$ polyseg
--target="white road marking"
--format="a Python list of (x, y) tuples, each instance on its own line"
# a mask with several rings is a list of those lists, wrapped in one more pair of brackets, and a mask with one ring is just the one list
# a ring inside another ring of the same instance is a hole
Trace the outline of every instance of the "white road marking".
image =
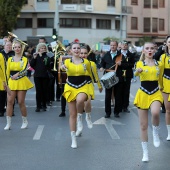
[(92, 124), (104, 124), (106, 128), (112, 139), (120, 139), (120, 138), (116, 131), (112, 125), (125, 125), (121, 123), (120, 122), (109, 119), (106, 119), (103, 117), (99, 119)]
[(39, 125), (35, 134), (33, 138), (33, 140), (40, 140), (44, 127), (44, 125)]

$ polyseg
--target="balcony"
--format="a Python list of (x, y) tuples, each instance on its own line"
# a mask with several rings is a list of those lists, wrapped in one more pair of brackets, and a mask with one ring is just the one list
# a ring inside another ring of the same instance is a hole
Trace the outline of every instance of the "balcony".
[(122, 6), (122, 13), (131, 14), (133, 13), (133, 8), (128, 6)]

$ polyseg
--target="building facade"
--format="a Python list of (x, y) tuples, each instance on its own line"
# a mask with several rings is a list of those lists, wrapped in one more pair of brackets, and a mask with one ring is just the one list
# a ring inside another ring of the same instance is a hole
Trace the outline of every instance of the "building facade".
[(162, 44), (165, 39), (165, 37), (169, 34), (170, 30), (169, 25), (169, 8), (170, 4), (169, 0), (127, 0), (127, 5), (132, 7), (133, 9), (133, 13), (127, 16), (127, 40), (132, 42), (133, 44), (138, 43), (140, 38), (147, 37), (151, 39), (155, 42), (159, 44)]
[(52, 31), (55, 27), (58, 35), (62, 38), (64, 42), (71, 42), (77, 39), (81, 42), (91, 45), (95, 44), (99, 42), (103, 42), (103, 39), (107, 37), (119, 39), (119, 40), (126, 39), (127, 31), (127, 15), (132, 12), (132, 8), (127, 6), (126, 0), (28, 0), (24, 6), (18, 19), (14, 34), (18, 35), (22, 40), (27, 41), (27, 36), (52, 36)]

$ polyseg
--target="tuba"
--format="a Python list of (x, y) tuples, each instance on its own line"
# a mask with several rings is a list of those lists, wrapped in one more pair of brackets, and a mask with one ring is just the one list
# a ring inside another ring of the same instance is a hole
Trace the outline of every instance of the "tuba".
[(61, 43), (58, 39), (55, 47), (53, 47), (53, 52), (55, 52), (54, 59), (54, 66), (52, 70), (54, 71), (58, 71), (57, 70), (56, 66), (57, 60), (60, 56), (60, 55), (64, 55), (66, 53), (66, 49), (62, 43)]
[(16, 35), (11, 32), (8, 32), (9, 35), (8, 36), (7, 41), (11, 41), (11, 42), (16, 38), (18, 38)]

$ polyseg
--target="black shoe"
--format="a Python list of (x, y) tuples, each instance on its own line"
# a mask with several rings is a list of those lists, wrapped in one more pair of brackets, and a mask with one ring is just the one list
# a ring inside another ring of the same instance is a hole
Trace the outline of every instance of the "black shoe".
[(61, 117), (65, 117), (67, 115), (63, 112), (60, 112), (62, 113), (58, 116)]
[(0, 113), (0, 117), (3, 117), (4, 115), (4, 113)]
[(35, 112), (40, 112), (40, 108), (36, 108)]
[(126, 107), (125, 109), (124, 107), (123, 112), (130, 113), (130, 112)]
[(13, 116), (15, 116), (14, 111), (12, 115)]
[(47, 102), (47, 105), (50, 106), (53, 104), (51, 102)]
[(47, 107), (43, 107), (42, 110), (45, 111), (46, 111)]
[(106, 113), (105, 118), (110, 118), (110, 115), (107, 115)]
[(114, 113), (114, 115), (117, 119), (118, 118), (120, 117), (119, 114), (119, 113)]
[(60, 101), (60, 98), (57, 98), (57, 101)]
[(162, 111), (162, 113), (166, 113), (166, 110), (162, 109), (161, 113)]

